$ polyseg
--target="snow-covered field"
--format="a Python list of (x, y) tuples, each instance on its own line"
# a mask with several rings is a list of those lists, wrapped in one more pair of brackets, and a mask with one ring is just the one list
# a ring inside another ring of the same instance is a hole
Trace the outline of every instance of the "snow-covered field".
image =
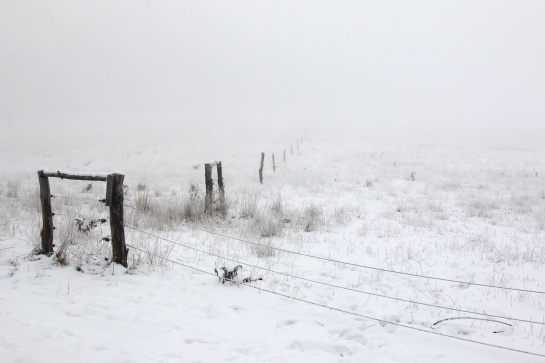
[[(542, 362), (545, 357), (545, 288), (545, 147), (502, 143), (363, 134), (325, 136), (313, 132), (242, 135), (211, 132), (203, 137), (186, 137), (196, 132), (131, 138), (130, 129), (123, 143), (103, 139), (63, 141), (63, 146), (47, 141), (0, 145), (1, 182), (0, 187), (0, 357), (3, 362), (381, 362)], [(74, 218), (108, 218), (108, 212), (96, 199), (103, 198), (105, 186), (97, 182), (86, 192), (87, 182), (52, 180), (56, 253), (64, 247), (64, 253), (48, 257), (31, 253), (39, 240), (40, 223), (36, 170), (42, 167), (89, 172), (123, 170), (128, 190), (125, 201), (126, 242), (129, 246), (129, 268), (107, 263), (111, 247), (101, 239), (109, 234), (108, 224), (100, 224), (85, 234), (78, 231)], [(223, 162), (227, 205), (217, 216), (203, 218), (204, 164), (214, 159)], [(263, 278), (246, 284), (219, 283), (213, 269), (231, 268), (242, 265), (238, 278)], [(259, 152), (267, 152), (263, 186), (258, 183)], [(272, 172), (271, 155), (274, 151), (278, 168)], [(282, 159), (284, 147), (287, 151), (286, 164)], [(298, 151), (296, 138), (303, 138)]]

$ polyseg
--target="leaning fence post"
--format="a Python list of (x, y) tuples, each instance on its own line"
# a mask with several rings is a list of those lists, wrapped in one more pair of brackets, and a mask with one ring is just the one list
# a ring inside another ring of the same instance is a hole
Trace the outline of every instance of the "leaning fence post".
[(216, 165), (217, 167), (218, 188), (219, 189), (220, 203), (223, 204), (225, 200), (224, 198), (225, 196), (223, 180), (222, 173), (222, 164), (220, 160)]
[(206, 213), (210, 213), (211, 209), (212, 199), (212, 195), (213, 183), (211, 173), (211, 164), (206, 162), (205, 167), (205, 184), (206, 188), (205, 201), (205, 211)]
[(42, 252), (47, 255), (53, 254), (53, 215), (51, 205), (51, 197), (49, 181), (48, 177), (44, 175), (43, 169), (38, 172), (40, 191), (40, 198), (42, 210), (42, 223), (41, 240)]
[(109, 207), (110, 209), (110, 225), (112, 241), (113, 262), (119, 263), (125, 267), (127, 267), (127, 251), (125, 243), (123, 203), (124, 203), (123, 186), (124, 174), (113, 173), (115, 174), (111, 174), (111, 203)]
[(261, 154), (261, 160), (260, 164), (259, 175), (260, 183), (263, 184), (263, 176), (264, 158), (265, 154), (263, 151)]

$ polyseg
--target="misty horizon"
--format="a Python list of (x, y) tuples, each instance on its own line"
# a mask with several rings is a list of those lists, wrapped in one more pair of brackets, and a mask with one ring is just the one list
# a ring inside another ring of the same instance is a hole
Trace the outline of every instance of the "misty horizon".
[(518, 135), (523, 139), (534, 139), (545, 130), (545, 3), (537, 1), (419, 2), (270, 2), (258, 3), (242, 1), (226, 2), (79, 1), (61, 2), (17, 1), (0, 4), (0, 123), (6, 136), (21, 137), (20, 130), (44, 124), (63, 130), (71, 126), (115, 127), (120, 130), (140, 126), (146, 129), (171, 127), (181, 133), (196, 126), (223, 129), (233, 128), (255, 130), (282, 128), (298, 131), (330, 129), (459, 133)]

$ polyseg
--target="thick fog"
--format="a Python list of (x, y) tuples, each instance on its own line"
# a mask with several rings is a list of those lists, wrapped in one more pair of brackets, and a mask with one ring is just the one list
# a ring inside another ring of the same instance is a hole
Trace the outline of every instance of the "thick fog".
[(545, 135), (545, 2), (541, 1), (210, 1), (99, 1), (65, 0), (49, 1), (1, 0), (0, 6), (0, 122), (2, 133), (12, 142), (35, 135), (61, 138), (73, 131), (102, 132), (117, 129), (185, 134), (210, 127), (246, 130), (291, 129), (298, 133), (324, 129), (441, 132), (517, 135), (523, 140)]

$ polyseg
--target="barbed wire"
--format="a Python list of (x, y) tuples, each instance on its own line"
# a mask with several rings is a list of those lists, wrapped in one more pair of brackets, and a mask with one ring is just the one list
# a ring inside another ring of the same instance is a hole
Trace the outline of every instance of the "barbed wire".
[(378, 271), (414, 277), (435, 280), (460, 284), (464, 284), (477, 286), (529, 293), (541, 294), (545, 294), (545, 291), (534, 290), (485, 284), (481, 283), (464, 281), (438, 277), (422, 275), (406, 272), (397, 271), (388, 269), (365, 265), (318, 256), (308, 254), (267, 245), (267, 246), (257, 242), (250, 241), (216, 232), (192, 225), (178, 219), (173, 219), (146, 211), (124, 204), (124, 206), (146, 214), (152, 215), (170, 221), (175, 221), (187, 227), (202, 231), (206, 233), (245, 243), (268, 248), (282, 252), (306, 257), (314, 259), (356, 267)]
[[(533, 352), (526, 351), (508, 347), (482, 342), (432, 331), (417, 327), (389, 321), (333, 307), (327, 306), (322, 304), (291, 296), (264, 288), (241, 282), (239, 285), (244, 285), (264, 292), (273, 294), (297, 301), (309, 304), (331, 310), (375, 321), (384, 324), (388, 324), (421, 332), (454, 339), (490, 347), (536, 356), (545, 358), (545, 355)], [(139, 251), (187, 268), (209, 275), (217, 277), (215, 274), (204, 270), (175, 261), (166, 257), (163, 257), (153, 253), (128, 244), (126, 245)]]
[(360, 290), (319, 281), (281, 272), (252, 264), (220, 255), (215, 253), (209, 252), (193, 247), (153, 234), (125, 224), (126, 227), (179, 246), (202, 253), (227, 260), (233, 262), (280, 275), (308, 282), (359, 293), (382, 298), (388, 299), (435, 308), (472, 314), (488, 317), (491, 317), (527, 323), (545, 325), (545, 322), (536, 321), (517, 318), (500, 316), (491, 314), (476, 312), (468, 310), (438, 305), (390, 296)]

